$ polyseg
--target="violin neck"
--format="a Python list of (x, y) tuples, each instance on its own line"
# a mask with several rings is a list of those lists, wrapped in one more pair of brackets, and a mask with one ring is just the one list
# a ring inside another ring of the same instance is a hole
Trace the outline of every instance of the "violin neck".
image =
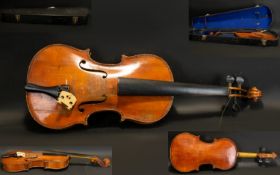
[(238, 152), (238, 157), (241, 158), (257, 158), (258, 157), (258, 153), (248, 152)]
[(238, 152), (237, 157), (242, 158), (267, 158), (274, 159), (278, 156), (277, 155), (275, 152), (269, 153), (262, 153), (246, 152)]
[(213, 96), (228, 96), (229, 92), (228, 87), (213, 86), (183, 83), (171, 82), (164, 81), (150, 80), (137, 79), (127, 78), (119, 78), (118, 89), (118, 95), (125, 96), (167, 96), (190, 95)]

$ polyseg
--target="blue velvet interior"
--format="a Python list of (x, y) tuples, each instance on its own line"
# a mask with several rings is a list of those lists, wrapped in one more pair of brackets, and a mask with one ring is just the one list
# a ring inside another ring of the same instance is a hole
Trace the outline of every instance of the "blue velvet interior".
[(217, 29), (224, 29), (228, 30), (233, 29), (251, 29), (266, 30), (270, 28), (270, 25), (272, 21), (272, 14), (270, 9), (266, 6), (257, 6), (255, 7), (237, 10), (209, 15), (202, 16), (198, 17), (194, 17), (193, 20), (192, 27), (195, 29), (212, 29), (210, 30)]

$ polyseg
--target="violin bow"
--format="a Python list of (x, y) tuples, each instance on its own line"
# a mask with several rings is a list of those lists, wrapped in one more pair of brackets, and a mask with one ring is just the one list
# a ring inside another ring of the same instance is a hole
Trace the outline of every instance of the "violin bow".
[(103, 168), (106, 168), (110, 166), (111, 164), (111, 160), (108, 158), (104, 158), (102, 161), (98, 156), (86, 154), (77, 153), (73, 152), (68, 152), (57, 150), (47, 150), (46, 152), (50, 153), (54, 153), (67, 155), (73, 158), (83, 159), (87, 159), (90, 160), (90, 163), (97, 165)]

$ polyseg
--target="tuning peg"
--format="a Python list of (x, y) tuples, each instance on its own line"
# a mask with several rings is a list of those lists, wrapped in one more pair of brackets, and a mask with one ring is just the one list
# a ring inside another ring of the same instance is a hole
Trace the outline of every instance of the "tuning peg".
[(268, 152), (267, 148), (265, 147), (259, 147), (259, 151), (260, 153), (264, 153)]
[(239, 76), (236, 77), (236, 82), (239, 88), (241, 88), (241, 86), (242, 86), (244, 82), (244, 78)]
[(259, 165), (260, 166), (269, 167), (267, 166), (272, 166), (273, 164), (273, 160), (272, 160), (268, 158), (257, 158), (257, 162)]
[(227, 82), (229, 87), (231, 87), (233, 82), (235, 81), (235, 78), (233, 76), (227, 75), (226, 79), (226, 83)]

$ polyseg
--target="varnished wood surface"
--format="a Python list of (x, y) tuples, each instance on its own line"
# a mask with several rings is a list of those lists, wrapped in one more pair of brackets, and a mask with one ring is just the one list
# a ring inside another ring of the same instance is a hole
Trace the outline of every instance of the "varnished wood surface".
[(174, 137), (170, 146), (170, 160), (172, 165), (177, 171), (182, 172), (199, 171), (199, 168), (201, 165), (210, 164), (215, 168), (223, 170), (227, 170), (231, 168), (235, 165), (237, 157), (237, 149), (235, 144), (232, 140), (225, 138), (215, 139), (213, 143), (207, 143), (200, 140), (199, 136), (196, 136), (189, 133), (181, 133)]
[[(23, 158), (25, 157), (17, 158), (16, 157), (2, 158), (1, 161), (3, 170), (4, 170), (8, 172), (15, 172), (26, 171), (32, 168), (40, 168), (57, 170), (66, 168), (69, 164), (70, 158), (69, 156), (63, 156), (55, 155), (57, 156), (49, 155), (44, 155), (41, 153), (37, 153), (30, 151), (21, 151), (32, 155), (37, 158)], [(10, 154), (16, 153), (14, 152), (10, 152)]]
[[(57, 44), (55, 45), (50, 45), (40, 50), (33, 58), (30, 64), (27, 77), (27, 83), (31, 83), (45, 87), (61, 85), (69, 85), (71, 94), (72, 92), (77, 99), (77, 103), (72, 110), (68, 110), (63, 106), (57, 103), (55, 99), (45, 94), (41, 93), (27, 92), (26, 97), (29, 110), (33, 118), (40, 124), (48, 128), (57, 129), (61, 129), (69, 127), (76, 124), (82, 124), (87, 125), (87, 118), (93, 113), (101, 111), (115, 111), (119, 113), (122, 121), (128, 119), (136, 122), (149, 124), (157, 121), (164, 117), (172, 105), (173, 97), (169, 96), (117, 96), (118, 77), (159, 80), (166, 81), (173, 81), (172, 73), (169, 67), (165, 61), (156, 55), (145, 54), (132, 56), (122, 56), (121, 62), (117, 64), (102, 64), (90, 59), (89, 50), (81, 50), (65, 45)], [(106, 72), (109, 75), (103, 79), (104, 73), (87, 71), (80, 68), (79, 64), (83, 59), (86, 63), (82, 65), (88, 69), (93, 69)], [(104, 96), (108, 97), (104, 102), (93, 104), (86, 104), (82, 106), (83, 112), (78, 109), (79, 104), (87, 102), (103, 100)]]

